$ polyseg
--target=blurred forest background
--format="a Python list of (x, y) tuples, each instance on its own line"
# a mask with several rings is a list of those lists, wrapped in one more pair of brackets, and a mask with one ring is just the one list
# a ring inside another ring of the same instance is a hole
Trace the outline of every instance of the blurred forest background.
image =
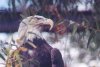
[(66, 21), (67, 24), (70, 20), (71, 20), (75, 22), (80, 24), (84, 21), (86, 23), (91, 27), (92, 27), (96, 29), (98, 28), (98, 30), (100, 25), (99, 23), (100, 19), (99, 21), (99, 12), (100, 14), (99, 5), (100, 7), (99, 2), (100, 4), (99, 0), (5, 0), (7, 6), (5, 7), (2, 6), (0, 9), (0, 31), (3, 32), (13, 32), (17, 31), (18, 27), (19, 24), (22, 19), (22, 16), (26, 17), (31, 15), (35, 15), (36, 14), (41, 15), (46, 17), (51, 18), (53, 19), (55, 23), (60, 23), (58, 22)]
[[(76, 67), (89, 67), (89, 65), (92, 67), (100, 67), (95, 65), (100, 65), (100, 0), (0, 0), (3, 1), (5, 2), (3, 3), (0, 3), (1, 5), (3, 4), (3, 6), (0, 7), (0, 39), (3, 40), (4, 38), (4, 41), (7, 37), (8, 36), (15, 32), (17, 32), (19, 24), (23, 18), (34, 15), (40, 15), (49, 18), (53, 19), (53, 20), (55, 24), (53, 30), (52, 29), (51, 33), (57, 34), (53, 37), (55, 42), (52, 43), (50, 42), (47, 43), (54, 44), (56, 44), (51, 46), (58, 48), (59, 48), (62, 53), (64, 59), (65, 67), (67, 66), (70, 67), (75, 67), (76, 64)], [(1, 58), (3, 58), (2, 53), (0, 54)], [(2, 41), (0, 41), (0, 44), (2, 44)], [(45, 35), (47, 34), (43, 34)], [(45, 37), (47, 36), (43, 36)], [(70, 46), (68, 45), (70, 44)], [(67, 38), (64, 38), (65, 37)], [(70, 40), (70, 43), (69, 42)], [(91, 50), (88, 50), (89, 49)], [(72, 65), (74, 66), (71, 66)], [(80, 65), (82, 66), (79, 66)]]

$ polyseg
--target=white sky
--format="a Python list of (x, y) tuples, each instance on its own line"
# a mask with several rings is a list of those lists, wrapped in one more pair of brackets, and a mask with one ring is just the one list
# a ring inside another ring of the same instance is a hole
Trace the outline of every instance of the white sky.
[(8, 8), (8, 3), (7, 5), (8, 0), (0, 0), (0, 8)]
[[(78, 3), (78, 9), (79, 11), (83, 11), (86, 10), (91, 9), (91, 5), (89, 4), (88, 3), (88, 7), (87, 9), (84, 2), (87, 0), (82, 0), (82, 4)], [(7, 5), (8, 0), (0, 0), (0, 9), (7, 9), (8, 7), (8, 3)], [(19, 4), (16, 5), (19, 6)]]

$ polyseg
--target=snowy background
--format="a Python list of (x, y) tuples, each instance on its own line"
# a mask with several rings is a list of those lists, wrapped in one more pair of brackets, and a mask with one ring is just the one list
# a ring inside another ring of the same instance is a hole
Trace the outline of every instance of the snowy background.
[[(55, 41), (52, 39), (50, 38), (54, 38), (54, 34), (52, 34), (44, 32), (45, 33), (42, 33), (44, 39), (47, 40), (47, 41), (52, 47), (57, 48), (59, 49), (62, 54), (63, 59), (65, 64), (65, 66), (70, 67), (100, 67), (99, 53), (96, 49), (96, 51), (91, 51), (88, 49), (86, 47), (89, 34), (88, 31), (86, 34), (83, 39), (82, 37), (81, 40), (77, 40), (79, 39), (79, 35), (77, 34), (76, 33), (74, 37), (72, 40), (72, 35), (70, 34), (58, 35), (57, 33), (58, 37), (58, 39), (59, 40)], [(16, 39), (17, 37), (17, 33), (11, 34), (0, 33), (0, 40), (7, 41), (11, 42), (10, 41), (12, 37), (13, 34), (13, 38)], [(6, 66), (2, 65), (6, 63), (4, 61), (0, 59), (0, 67), (4, 67)], [(93, 43), (90, 44), (94, 45), (95, 48), (95, 44)]]
[[(73, 39), (72, 40), (72, 35), (70, 34), (66, 34), (62, 36), (60, 35), (58, 35), (58, 41), (54, 41), (54, 40), (50, 38), (52, 37), (53, 39), (54, 35), (55, 34), (43, 33), (42, 33), (44, 38), (45, 38), (50, 45), (55, 48), (58, 48), (62, 54), (63, 59), (66, 66), (69, 67), (100, 67), (100, 55), (99, 50), (94, 51), (90, 51), (90, 50), (86, 48), (89, 35), (88, 31), (87, 34), (83, 37), (85, 38), (81, 38), (81, 41), (79, 35), (77, 34), (75, 34)], [(15, 40), (17, 37), (17, 33), (9, 34), (11, 33), (0, 33), (0, 40), (5, 41), (11, 42), (10, 41), (12, 37), (12, 35)], [(87, 0), (81, 0), (82, 2), (82, 4), (78, 3), (78, 9), (79, 11), (83, 11), (87, 9), (87, 10), (92, 9), (91, 6), (91, 4), (88, 4), (88, 7), (84, 6), (85, 5), (85, 1)], [(4, 10), (9, 8), (8, 3), (7, 5), (8, 0), (0, 0), (0, 10)], [(0, 60), (0, 67), (6, 67), (4, 66), (5, 62), (1, 59)], [(96, 45), (92, 42), (91, 43), (92, 47), (94, 47), (95, 49)], [(18, 6), (17, 10), (19, 8), (20, 10), (19, 5), (20, 7), (19, 3), (17, 6)], [(27, 4), (26, 8), (28, 6)]]

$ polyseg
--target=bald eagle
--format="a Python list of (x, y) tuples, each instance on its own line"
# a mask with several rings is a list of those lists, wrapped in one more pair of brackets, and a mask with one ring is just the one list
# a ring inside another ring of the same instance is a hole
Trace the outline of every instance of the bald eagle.
[(22, 65), (22, 67), (64, 67), (64, 65), (61, 53), (60, 52), (57, 48), (53, 48), (47, 43), (45, 39), (44, 40), (41, 34), (43, 31), (47, 30), (51, 30), (53, 27), (54, 22), (50, 19), (46, 18), (42, 16), (34, 15), (36, 16), (31, 16), (24, 19), (22, 21), (19, 26), (18, 33), (18, 39), (16, 41), (19, 45), (28, 49), (28, 50), (24, 52), (22, 51), (21, 50), (20, 54), (22, 57), (22, 62), (24, 62)]

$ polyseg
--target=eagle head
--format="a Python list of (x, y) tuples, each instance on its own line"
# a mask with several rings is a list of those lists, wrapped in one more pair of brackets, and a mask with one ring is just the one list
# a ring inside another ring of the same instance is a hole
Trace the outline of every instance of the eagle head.
[(33, 40), (35, 38), (39, 36), (41, 36), (41, 32), (45, 31), (50, 30), (53, 28), (54, 22), (50, 19), (44, 17), (42, 16), (37, 15), (33, 16), (30, 16), (22, 20), (22, 21), (19, 26), (18, 33), (18, 40), (17, 38), (16, 42), (21, 45), (24, 43), (25, 43), (25, 41), (29, 40)]

